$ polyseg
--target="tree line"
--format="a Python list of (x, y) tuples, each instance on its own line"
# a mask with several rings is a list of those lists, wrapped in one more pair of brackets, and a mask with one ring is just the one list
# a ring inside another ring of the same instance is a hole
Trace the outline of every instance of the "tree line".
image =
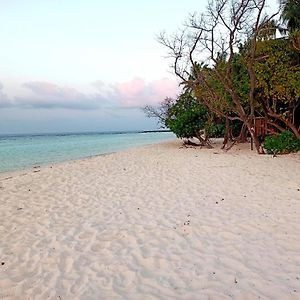
[[(286, 136), (285, 141), (290, 140), (293, 145), (292, 150), (300, 149), (300, 0), (289, 0), (281, 1), (278, 11), (272, 14), (267, 14), (266, 0), (213, 0), (208, 2), (206, 11), (201, 14), (191, 14), (180, 32), (172, 35), (161, 33), (158, 39), (168, 50), (168, 56), (172, 58), (172, 68), (176, 76), (180, 79), (181, 93), (176, 99), (166, 98), (158, 107), (148, 106), (144, 107), (145, 113), (150, 117), (157, 117), (162, 125), (169, 128), (179, 137), (189, 138), (194, 137), (198, 138), (201, 145), (211, 146), (209, 142), (209, 137), (224, 135), (223, 147), (229, 149), (234, 143), (245, 141), (250, 135), (258, 153), (265, 153), (262, 145), (271, 146), (279, 142), (281, 135)], [(264, 121), (267, 135), (274, 135), (276, 139), (265, 141), (263, 136), (255, 130), (255, 121), (259, 118)]]

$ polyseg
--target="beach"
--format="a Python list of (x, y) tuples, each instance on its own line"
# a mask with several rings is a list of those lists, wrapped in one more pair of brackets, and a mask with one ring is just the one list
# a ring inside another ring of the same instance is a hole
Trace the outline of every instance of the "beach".
[(0, 174), (0, 299), (227, 299), (300, 299), (300, 153), (280, 156), (261, 155), (249, 150), (249, 145), (237, 145), (227, 152), (220, 149), (221, 144), (215, 144), (213, 149), (182, 147), (181, 141), (175, 140), (110, 154), (33, 168), (27, 170)]

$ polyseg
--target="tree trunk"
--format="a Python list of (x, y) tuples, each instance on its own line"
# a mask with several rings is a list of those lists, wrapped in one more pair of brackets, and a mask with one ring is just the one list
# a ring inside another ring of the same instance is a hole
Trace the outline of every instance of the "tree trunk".
[(264, 154), (264, 151), (255, 132), (255, 128), (252, 126), (251, 121), (246, 121), (245, 123), (254, 143), (256, 149), (259, 155), (260, 154)]
[(243, 125), (240, 132), (239, 136), (237, 138), (237, 142), (239, 143), (243, 143), (247, 142), (247, 128), (245, 124), (243, 124)]
[(223, 144), (222, 148), (220, 149), (224, 149), (226, 146), (228, 142), (230, 134), (230, 126), (228, 117), (226, 117), (226, 121), (225, 125), (226, 124), (224, 137)]

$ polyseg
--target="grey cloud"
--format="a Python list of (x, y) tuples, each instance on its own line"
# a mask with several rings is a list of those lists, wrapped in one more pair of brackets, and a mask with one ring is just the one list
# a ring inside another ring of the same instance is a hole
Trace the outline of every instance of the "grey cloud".
[(22, 85), (27, 88), (33, 92), (34, 96), (29, 99), (28, 97), (20, 97), (15, 99), (18, 105), (22, 107), (39, 108), (56, 108), (79, 109), (94, 109), (99, 108), (101, 102), (101, 98), (97, 94), (89, 95), (82, 93), (77, 90), (73, 88), (66, 87), (62, 87), (52, 83), (46, 82), (40, 82), (37, 81), (33, 82), (27, 82)]
[(0, 108), (11, 107), (12, 105), (12, 101), (10, 101), (8, 97), (3, 91), (3, 85), (0, 81)]
[(82, 98), (77, 98), (76, 100), (68, 101), (67, 102), (65, 98), (63, 101), (59, 99), (54, 99), (56, 98), (46, 100), (40, 98), (36, 100), (31, 99), (33, 98), (21, 97), (16, 97), (15, 100), (15, 105), (21, 108), (41, 108), (50, 109), (57, 108), (72, 109), (85, 110), (96, 109), (100, 107), (96, 100), (97, 99), (88, 99), (84, 97)]

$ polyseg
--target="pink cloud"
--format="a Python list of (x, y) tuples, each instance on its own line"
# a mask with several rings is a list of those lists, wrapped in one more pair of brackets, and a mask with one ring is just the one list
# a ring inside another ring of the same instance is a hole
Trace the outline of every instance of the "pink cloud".
[(123, 83), (116, 84), (115, 87), (120, 99), (119, 100), (124, 106), (129, 107), (140, 107), (146, 105), (146, 104), (155, 105), (159, 103), (167, 97), (173, 97), (177, 95), (179, 91), (178, 83), (174, 80), (166, 78), (161, 79), (146, 83), (143, 79), (139, 78), (134, 78), (133, 80)]
[(137, 96), (141, 93), (142, 93), (145, 88), (145, 81), (140, 78), (134, 78), (134, 79), (128, 82), (118, 84), (118, 89), (121, 95), (125, 97), (129, 98)]
[(153, 81), (153, 83), (152, 84), (154, 89), (157, 94), (164, 94), (164, 93), (171, 96), (174, 96), (174, 93), (178, 93), (179, 89), (178, 84), (175, 80), (173, 80), (166, 78), (162, 78), (164, 79)]

